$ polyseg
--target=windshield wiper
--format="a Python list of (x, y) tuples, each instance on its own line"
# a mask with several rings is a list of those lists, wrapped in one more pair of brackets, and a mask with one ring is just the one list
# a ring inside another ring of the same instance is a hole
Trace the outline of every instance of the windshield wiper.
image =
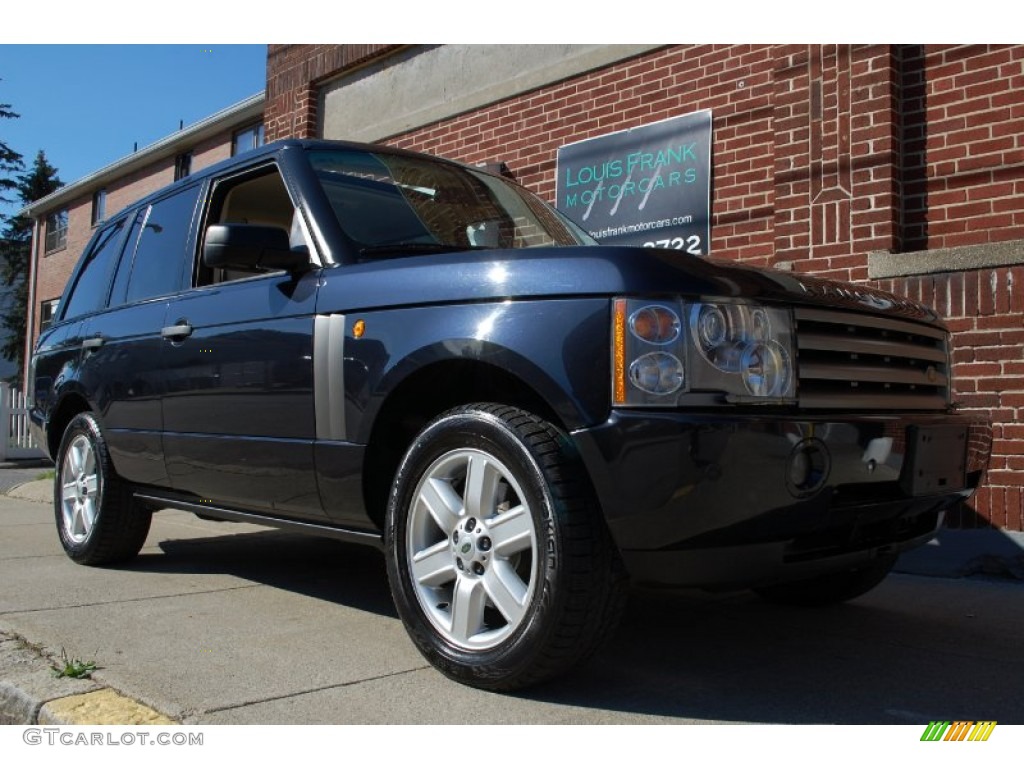
[(440, 243), (388, 243), (363, 247), (359, 251), (360, 257), (373, 257), (394, 255), (398, 256), (419, 253), (438, 253), (457, 252), (475, 250), (487, 250), (488, 248), (484, 246), (461, 245)]

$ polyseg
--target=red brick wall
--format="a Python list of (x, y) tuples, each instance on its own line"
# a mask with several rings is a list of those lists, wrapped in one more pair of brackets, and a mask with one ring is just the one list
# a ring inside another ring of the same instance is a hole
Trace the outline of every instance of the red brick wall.
[(908, 206), (912, 213), (907, 246), (915, 250), (1024, 239), (1024, 46), (931, 46), (916, 46), (906, 59), (907, 69), (916, 75), (915, 90), (907, 104), (907, 120), (916, 130), (905, 149), (921, 172), (919, 182), (908, 194)]
[(333, 75), (359, 66), (398, 46), (369, 44), (359, 45), (308, 45), (270, 44), (268, 48), (267, 83), (264, 117), (265, 135), (267, 143), (282, 138), (313, 138), (317, 136), (318, 83)]
[(71, 202), (67, 207), (68, 213), (68, 223), (66, 247), (44, 255), (45, 225), (40, 228), (36, 285), (35, 323), (34, 328), (38, 329), (39, 316), (41, 305), (44, 301), (60, 298), (68, 277), (72, 271), (81, 253), (93, 232), (91, 224), (92, 199), (90, 195)]
[[(504, 161), (517, 180), (550, 200), (554, 199), (556, 151), (562, 144), (700, 109), (713, 109), (712, 254), (758, 265), (790, 264), (794, 270), (854, 281), (867, 281), (869, 251), (899, 253), (1024, 239), (1024, 46), (878, 45), (697, 45), (661, 49), (388, 139), (388, 143), (474, 163)], [(995, 442), (989, 485), (975, 498), (977, 512), (997, 525), (1024, 531), (1021, 490), (1024, 480), (1024, 306), (1024, 266), (937, 274), (883, 281), (881, 286), (922, 300), (949, 318), (954, 337), (958, 400), (993, 417)], [(268, 63), (268, 99), (275, 94), (275, 138), (316, 136), (316, 81), (340, 72), (343, 59), (386, 55), (387, 50), (342, 52), (348, 46), (271, 46)]]
[(776, 261), (791, 261), (797, 270), (845, 280), (861, 280), (867, 277), (866, 251), (893, 248), (894, 163), (899, 147), (892, 118), (895, 83), (893, 54), (889, 46), (831, 46), (779, 46), (775, 48), (774, 89), (774, 248)]
[[(1024, 238), (1024, 46), (707, 45), (670, 47), (388, 139), (390, 143), (471, 162), (503, 159), (518, 180), (551, 200), (554, 194), (555, 151), (564, 143), (644, 124), (701, 108), (714, 110), (714, 248), (717, 256), (763, 263), (797, 261), (796, 269), (848, 279), (866, 279), (866, 253), (873, 250), (909, 251)], [(316, 136), (318, 83), (393, 51), (397, 46), (269, 45), (267, 139)]]

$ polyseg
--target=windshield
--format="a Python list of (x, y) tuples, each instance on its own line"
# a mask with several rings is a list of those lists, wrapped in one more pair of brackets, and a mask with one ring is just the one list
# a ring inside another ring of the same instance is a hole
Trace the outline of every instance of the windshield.
[(479, 248), (526, 248), (546, 246), (596, 244), (592, 238), (529, 192), (494, 175), (424, 157), (345, 149), (341, 150), (310, 150), (310, 161), (340, 226), (364, 255), (389, 252), (460, 250)]

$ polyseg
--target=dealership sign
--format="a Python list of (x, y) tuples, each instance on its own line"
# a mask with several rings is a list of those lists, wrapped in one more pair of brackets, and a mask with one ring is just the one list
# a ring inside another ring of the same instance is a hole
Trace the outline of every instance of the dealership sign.
[(710, 235), (710, 169), (712, 117), (710, 111), (701, 111), (647, 125), (569, 144), (559, 148), (557, 156), (557, 208), (602, 242), (608, 244), (674, 248), (698, 255), (707, 255)]

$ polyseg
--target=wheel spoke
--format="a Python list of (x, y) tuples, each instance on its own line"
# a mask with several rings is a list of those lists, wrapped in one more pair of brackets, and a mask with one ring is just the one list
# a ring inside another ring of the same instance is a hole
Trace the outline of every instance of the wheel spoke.
[(76, 537), (83, 537), (89, 530), (85, 521), (85, 513), (84, 504), (75, 504), (71, 525), (71, 533)]
[(85, 443), (82, 450), (81, 466), (80, 469), (83, 474), (90, 475), (95, 475), (95, 454), (91, 446), (87, 443)]
[(452, 488), (448, 480), (436, 478), (429, 478), (422, 486), (417, 502), (425, 507), (436, 524), (446, 537), (455, 526), (462, 510), (462, 501)]
[(437, 587), (451, 582), (457, 575), (449, 548), (449, 541), (445, 539), (436, 544), (413, 555), (411, 567), (413, 577), (421, 585), (431, 587)]
[(93, 499), (85, 499), (82, 504), (82, 514), (83, 534), (89, 533), (92, 529), (96, 519), (96, 507)]
[(98, 474), (92, 474), (85, 477), (85, 486), (87, 494), (92, 498), (96, 495), (98, 488)]
[(497, 490), (501, 477), (500, 472), (486, 456), (479, 454), (471, 454), (468, 460), (464, 495), (465, 509), (467, 515), (480, 519), (490, 517), (495, 507)]
[(498, 516), (489, 522), (489, 528), (496, 555), (507, 558), (519, 552), (529, 549), (533, 544), (533, 522), (528, 508), (524, 505), (519, 505)]
[(483, 580), (485, 591), (493, 604), (510, 625), (516, 625), (522, 618), (524, 611), (524, 604), (528, 588), (508, 562), (504, 561), (495, 561), (488, 570)]
[(76, 441), (69, 448), (67, 456), (68, 461), (72, 474), (76, 477), (81, 471), (83, 462), (83, 458), (82, 454), (83, 450), (82, 446)]
[(452, 598), (451, 615), (451, 634), (457, 641), (467, 642), (483, 628), (484, 610), (486, 606), (486, 593), (482, 581), (474, 578), (458, 577)]
[(72, 480), (71, 482), (66, 481), (63, 483), (61, 497), (65, 501), (72, 501), (77, 498), (77, 483)]

